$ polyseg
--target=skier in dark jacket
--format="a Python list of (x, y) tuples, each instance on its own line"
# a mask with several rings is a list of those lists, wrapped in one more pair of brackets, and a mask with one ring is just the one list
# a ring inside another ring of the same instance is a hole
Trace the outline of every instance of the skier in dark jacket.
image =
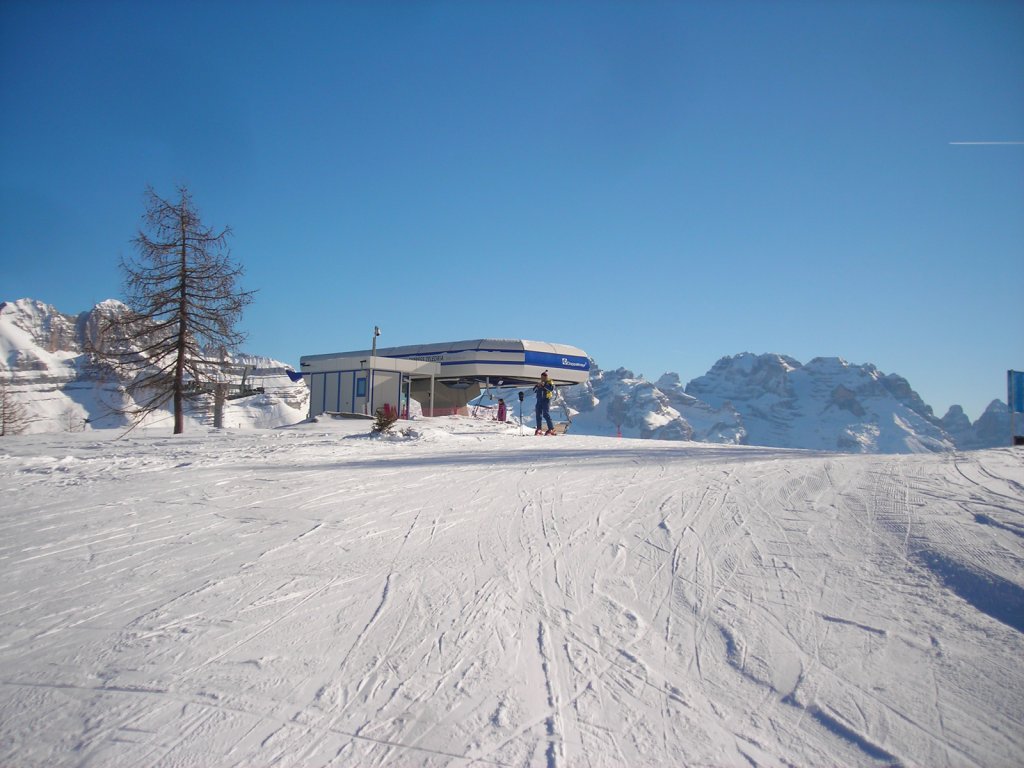
[[(535, 408), (536, 420), (536, 428), (535, 435), (540, 435), (542, 434), (551, 435), (555, 434), (554, 430), (554, 426), (549, 412), (551, 400), (554, 395), (555, 388), (552, 382), (548, 378), (546, 371), (541, 374), (540, 382), (533, 387), (533, 390), (536, 395), (536, 404)], [(542, 432), (542, 418), (545, 420), (548, 428), (546, 432)]]

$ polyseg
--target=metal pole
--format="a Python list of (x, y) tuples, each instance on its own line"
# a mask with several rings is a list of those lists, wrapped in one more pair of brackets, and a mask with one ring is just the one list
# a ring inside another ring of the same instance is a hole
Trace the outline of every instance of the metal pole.
[(379, 326), (374, 326), (372, 342), (371, 356), (369, 364), (369, 370), (367, 376), (367, 392), (366, 403), (364, 406), (364, 411), (366, 415), (372, 415), (372, 392), (373, 372), (375, 367), (376, 345), (376, 340), (381, 332)]
[(1017, 405), (1015, 402), (1015, 390), (1014, 383), (1015, 372), (1009, 369), (1007, 375), (1008, 399), (1008, 405), (1010, 413), (1010, 424), (1011, 436), (1010, 445), (1013, 446), (1016, 444), (1016, 419), (1015, 414)]

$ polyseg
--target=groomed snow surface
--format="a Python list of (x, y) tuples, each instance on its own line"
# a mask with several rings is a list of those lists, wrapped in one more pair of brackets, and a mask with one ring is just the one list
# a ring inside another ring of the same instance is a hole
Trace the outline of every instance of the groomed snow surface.
[(276, 430), (223, 432), (35, 435), (0, 440), (0, 766), (311, 766), (339, 765), (684, 766), (1011, 766), (1024, 756), (1024, 551), (1024, 452), (1011, 448), (965, 453), (861, 456), (583, 436), (538, 437), (487, 421), (448, 417), (412, 422), (405, 436), (370, 438), (366, 421), (325, 420)]

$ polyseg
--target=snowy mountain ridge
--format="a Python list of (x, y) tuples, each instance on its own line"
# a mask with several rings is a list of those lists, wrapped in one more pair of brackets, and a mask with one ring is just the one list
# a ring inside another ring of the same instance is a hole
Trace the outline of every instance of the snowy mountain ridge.
[(622, 367), (608, 372), (594, 365), (588, 384), (562, 389), (570, 408), (577, 411), (572, 430), (586, 434), (680, 440), (863, 453), (911, 453), (1006, 446), (1010, 429), (1007, 405), (996, 399), (973, 425), (959, 406), (953, 406), (941, 420), (902, 376), (882, 373), (872, 364), (854, 365), (840, 358), (816, 358), (805, 364), (785, 355), (745, 353), (720, 359), (708, 373), (684, 386), (676, 373), (666, 373), (653, 383)]
[[(858, 453), (907, 453), (1005, 446), (1010, 427), (1007, 407), (997, 399), (973, 425), (958, 405), (939, 420), (903, 377), (883, 373), (871, 364), (856, 365), (839, 358), (816, 358), (805, 364), (785, 355), (744, 353), (721, 358), (708, 373), (684, 385), (677, 373), (666, 373), (653, 383), (625, 368), (604, 371), (593, 362), (591, 380), (584, 385), (563, 388), (562, 393), (574, 412), (573, 432), (581, 434), (813, 449)], [(100, 318), (123, 309), (122, 303), (109, 299), (76, 316), (63, 314), (43, 301), (22, 299), (0, 304), (0, 374), (31, 413), (30, 432), (65, 431), (70, 425), (120, 427), (125, 419), (112, 414), (112, 404), (122, 399), (121, 384), (104, 367), (93, 364), (86, 345), (100, 343)], [(259, 355), (235, 354), (230, 361), (235, 368), (248, 366), (265, 395), (231, 403), (226, 425), (279, 426), (300, 421), (307, 413), (308, 389), (287, 379), (285, 364)], [(195, 423), (209, 423), (211, 404), (201, 397), (193, 401), (191, 416)]]
[[(91, 348), (103, 349), (110, 340), (103, 339), (102, 318), (124, 310), (124, 304), (109, 299), (76, 316), (63, 314), (52, 306), (31, 298), (0, 303), (0, 375), (8, 392), (28, 414), (27, 433), (39, 433), (125, 427), (130, 422), (122, 412), (127, 403), (122, 383), (111, 370), (87, 351)], [(225, 413), (226, 426), (271, 427), (298, 422), (308, 413), (308, 391), (304, 385), (292, 383), (285, 373), (287, 365), (262, 356), (239, 354), (229, 356), (227, 364), (231, 370), (248, 369), (251, 385), (264, 391), (244, 399), (229, 401)], [(195, 425), (212, 424), (213, 396), (200, 394), (187, 402), (187, 418)], [(166, 414), (157, 412), (146, 419), (146, 426), (159, 424)]]

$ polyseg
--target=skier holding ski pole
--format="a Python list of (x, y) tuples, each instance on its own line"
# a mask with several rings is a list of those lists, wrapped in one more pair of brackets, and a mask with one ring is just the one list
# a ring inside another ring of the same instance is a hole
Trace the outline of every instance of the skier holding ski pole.
[[(555, 391), (554, 385), (548, 378), (546, 371), (541, 374), (540, 382), (533, 387), (533, 390), (536, 395), (536, 404), (535, 408), (536, 422), (536, 428), (535, 435), (539, 435), (543, 434), (550, 435), (555, 435), (554, 426), (550, 414), (550, 403)], [(542, 432), (542, 418), (545, 420), (548, 428), (546, 432)]]

